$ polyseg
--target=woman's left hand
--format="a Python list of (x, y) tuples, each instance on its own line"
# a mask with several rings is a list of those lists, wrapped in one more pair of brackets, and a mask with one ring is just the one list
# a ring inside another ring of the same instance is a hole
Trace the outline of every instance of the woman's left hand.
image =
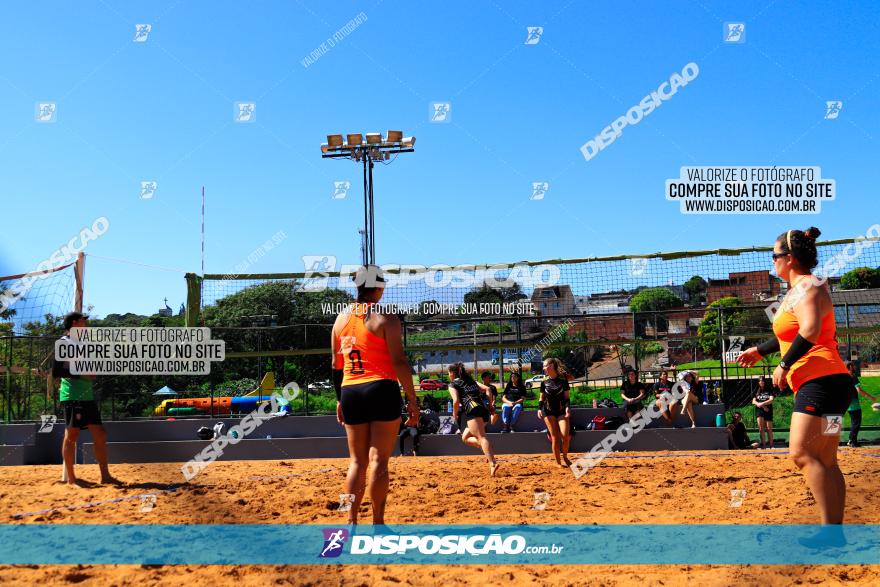
[(568, 418), (570, 418), (571, 413), (570, 412), (570, 408), (566, 407), (565, 413), (565, 417)]
[(412, 427), (417, 427), (419, 421), (420, 413), (417, 401), (408, 401), (408, 409), (409, 417), (407, 421), (407, 426)]
[(772, 378), (773, 384), (782, 390), (788, 387), (786, 376), (787, 371), (781, 367), (777, 366), (773, 373)]

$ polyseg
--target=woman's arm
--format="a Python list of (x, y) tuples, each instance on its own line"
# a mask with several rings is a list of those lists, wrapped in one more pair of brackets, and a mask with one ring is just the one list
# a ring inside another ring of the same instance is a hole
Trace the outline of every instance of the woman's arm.
[(857, 391), (857, 393), (875, 402), (877, 401), (877, 398), (873, 396), (864, 390), (863, 389), (859, 383), (855, 387)]
[(337, 399), (336, 412), (337, 420), (340, 425), (344, 425), (344, 420), (340, 402), (341, 396), (341, 388), (343, 377), (344, 360), (342, 356), (339, 352), (339, 343), (337, 333), (337, 325), (339, 320), (338, 316), (331, 333), (331, 367), (332, 379)]
[(412, 376), (412, 370), (403, 348), (400, 320), (396, 315), (380, 315), (381, 325), (391, 359), (398, 379), (404, 390), (407, 399), (410, 418), (408, 425), (417, 425), (419, 416), (419, 409)]
[(458, 392), (456, 388), (450, 385), (449, 387), (449, 391), (452, 401), (452, 409), (453, 419), (457, 421), (460, 407), (460, 398)]

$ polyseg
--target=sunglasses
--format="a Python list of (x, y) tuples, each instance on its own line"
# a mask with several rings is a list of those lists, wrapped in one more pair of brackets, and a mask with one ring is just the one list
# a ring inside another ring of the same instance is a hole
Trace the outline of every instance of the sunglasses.
[(778, 260), (776, 259), (783, 257), (788, 256), (791, 254), (789, 253), (773, 253), (772, 256), (773, 261)]

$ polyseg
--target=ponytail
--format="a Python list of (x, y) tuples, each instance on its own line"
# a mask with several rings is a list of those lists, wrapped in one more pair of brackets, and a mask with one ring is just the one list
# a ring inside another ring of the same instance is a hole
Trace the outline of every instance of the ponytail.
[(784, 252), (790, 254), (798, 263), (803, 269), (810, 270), (818, 265), (818, 254), (816, 244), (816, 239), (821, 235), (821, 231), (815, 227), (810, 227), (804, 231), (798, 230), (789, 230), (781, 234), (777, 239), (781, 246)]
[(457, 362), (449, 365), (448, 369), (451, 374), (453, 374), (455, 379), (460, 379), (467, 384), (475, 383), (473, 379), (468, 373), (463, 363), (461, 362)]

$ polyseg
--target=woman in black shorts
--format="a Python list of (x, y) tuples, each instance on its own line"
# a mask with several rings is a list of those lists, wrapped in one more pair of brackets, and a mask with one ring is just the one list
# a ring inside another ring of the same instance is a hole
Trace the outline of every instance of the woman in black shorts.
[(555, 358), (549, 358), (544, 361), (543, 370), (547, 377), (541, 384), (541, 392), (538, 413), (538, 417), (544, 421), (550, 434), (553, 453), (558, 466), (565, 468), (570, 467), (572, 463), (568, 457), (568, 452), (570, 440), (570, 390), (567, 375), (561, 362)]
[(460, 414), (465, 425), (458, 426), (463, 430), (461, 438), (465, 444), (482, 450), (490, 463), (490, 476), (495, 476), (499, 465), (496, 461), (490, 442), (485, 431), (485, 426), (490, 420), (491, 415), (485, 401), (490, 392), (489, 387), (475, 381), (467, 372), (463, 363), (459, 362), (449, 365), (448, 370), (451, 382), (449, 388), (453, 404), (453, 419), (458, 423)]
[(365, 486), (369, 482), (374, 524), (384, 524), (384, 514), (389, 484), (388, 464), (400, 424), (401, 384), (405, 392), (409, 415), (408, 426), (418, 426), (419, 410), (412, 378), (412, 372), (403, 349), (400, 321), (396, 316), (374, 312), (374, 306), (383, 296), (384, 280), (381, 270), (375, 265), (360, 268), (354, 278), (357, 289), (357, 301), (337, 317), (332, 330), (331, 347), (333, 355), (332, 375), (337, 397), (337, 421), (345, 427), (350, 457), (345, 486), (346, 495), (354, 497), (349, 511), (348, 524), (356, 524)]
[(760, 438), (760, 448), (765, 448), (765, 429), (768, 439), (767, 447), (773, 448), (773, 408), (772, 403), (775, 397), (771, 388), (766, 378), (761, 376), (758, 381), (758, 386), (753, 395), (752, 403), (755, 407), (755, 413), (758, 425)]
[[(822, 524), (828, 524), (829, 539), (843, 540), (839, 525), (843, 522), (845, 503), (845, 480), (837, 461), (842, 416), (855, 393), (850, 374), (838, 352), (835, 315), (829, 287), (825, 281), (812, 274), (812, 269), (818, 265), (816, 239), (820, 233), (817, 228), (811, 227), (807, 231), (790, 230), (776, 238), (772, 256), (776, 274), (789, 283), (788, 292), (774, 316), (772, 325), (775, 337), (744, 352), (738, 360), (741, 365), (749, 367), (768, 354), (778, 352), (783, 355), (773, 374), (773, 384), (781, 390), (789, 386), (795, 393), (789, 440), (791, 458), (804, 475), (808, 486), (819, 507)], [(830, 545), (827, 538), (823, 544)]]
[(633, 369), (629, 368), (626, 373), (621, 390), (621, 397), (625, 403), (625, 412), (627, 420), (644, 408), (642, 401), (647, 396), (647, 389), (644, 383), (638, 380), (638, 372)]

